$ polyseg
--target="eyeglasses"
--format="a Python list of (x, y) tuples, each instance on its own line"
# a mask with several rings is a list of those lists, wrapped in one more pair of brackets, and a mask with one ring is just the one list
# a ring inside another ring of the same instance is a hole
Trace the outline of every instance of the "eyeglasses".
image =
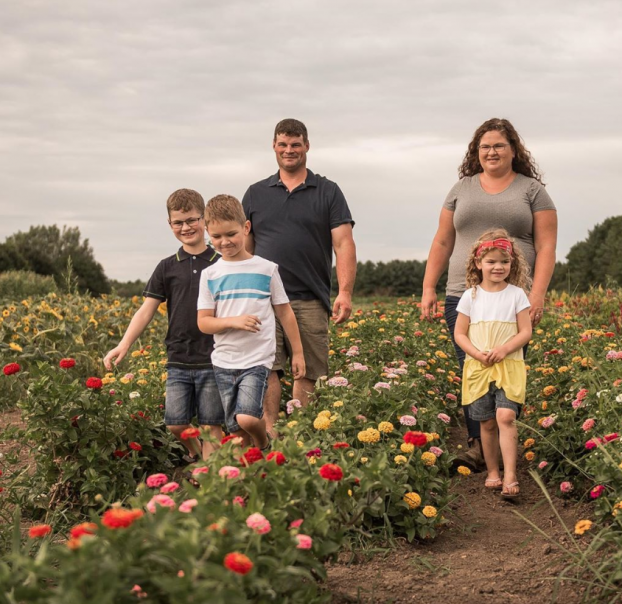
[(496, 153), (504, 152), (506, 147), (510, 146), (510, 144), (498, 143), (491, 146), (486, 144), (478, 146), (480, 152), (488, 153), (492, 148)]
[(184, 224), (188, 226), (188, 227), (192, 227), (196, 226), (199, 221), (204, 217), (202, 216), (198, 217), (195, 217), (187, 219), (183, 221), (169, 221), (170, 226), (175, 230), (181, 230)]

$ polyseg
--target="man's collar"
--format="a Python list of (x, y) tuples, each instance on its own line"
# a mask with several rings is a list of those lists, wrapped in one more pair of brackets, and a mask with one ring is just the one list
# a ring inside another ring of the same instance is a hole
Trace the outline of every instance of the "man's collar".
[[(317, 177), (311, 170), (307, 169), (307, 175), (306, 179), (304, 183), (305, 187), (317, 187)], [(280, 178), (280, 171), (277, 171), (277, 173), (271, 176), (268, 181), (268, 186), (278, 186), (283, 184)]]
[(217, 252), (208, 245), (206, 249), (202, 252), (198, 254), (191, 254), (184, 250), (183, 246), (179, 248), (178, 252), (176, 254), (177, 261), (183, 261), (191, 257), (198, 257), (205, 260), (211, 260), (218, 256)]

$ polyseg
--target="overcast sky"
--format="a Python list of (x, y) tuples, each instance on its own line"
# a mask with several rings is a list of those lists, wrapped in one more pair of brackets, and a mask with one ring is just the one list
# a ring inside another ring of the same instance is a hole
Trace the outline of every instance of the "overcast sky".
[(356, 221), (355, 236), (360, 260), (425, 259), (434, 234), (442, 202), (457, 178), (457, 170), (474, 130), (489, 117), (510, 118), (541, 168), (560, 216), (559, 258), (608, 216), (622, 214), (620, 195), (622, 133), (622, 1), (604, 1), (326, 0), (299, 2), (244, 0), (36, 1), (2, 2), (0, 15), (0, 239), (36, 224), (78, 225), (111, 279), (147, 279), (158, 261), (179, 247), (166, 222), (165, 200), (174, 189), (196, 188), (206, 199), (221, 192), (242, 197), (248, 185), (277, 171), (271, 144), (274, 124), (286, 116), (306, 122), (311, 144), (307, 166), (341, 185)]

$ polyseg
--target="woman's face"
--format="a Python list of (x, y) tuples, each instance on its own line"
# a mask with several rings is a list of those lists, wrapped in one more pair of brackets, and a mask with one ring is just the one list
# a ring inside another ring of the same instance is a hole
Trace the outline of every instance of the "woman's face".
[(512, 161), (515, 155), (514, 151), (505, 135), (498, 131), (493, 130), (485, 133), (481, 138), (479, 144), (479, 160), (485, 173), (495, 176), (504, 175), (512, 170)]

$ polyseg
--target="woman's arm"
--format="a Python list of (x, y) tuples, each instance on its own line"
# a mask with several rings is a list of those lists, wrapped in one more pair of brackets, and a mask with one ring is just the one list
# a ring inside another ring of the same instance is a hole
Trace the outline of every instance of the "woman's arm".
[(558, 223), (556, 210), (544, 210), (533, 214), (534, 245), (536, 256), (532, 287), (529, 297), (531, 307), (529, 313), (533, 327), (541, 320), (544, 309), (544, 299), (555, 267), (556, 255), (557, 231)]
[(422, 317), (429, 319), (437, 310), (437, 304), (436, 287), (442, 273), (446, 269), (454, 247), (456, 234), (453, 222), (454, 212), (443, 208), (440, 215), (438, 229), (433, 240), (428, 256), (425, 273), (423, 281), (423, 291), (421, 307), (421, 311)]

